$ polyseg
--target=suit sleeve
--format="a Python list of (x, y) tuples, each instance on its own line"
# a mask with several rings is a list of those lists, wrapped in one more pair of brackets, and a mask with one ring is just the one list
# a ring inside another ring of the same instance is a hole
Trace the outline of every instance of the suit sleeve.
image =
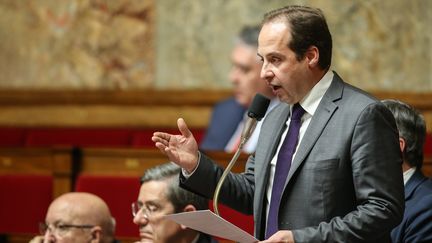
[(347, 141), (350, 145), (350, 160), (352, 176), (356, 201), (356, 208), (345, 215), (337, 216), (326, 222), (322, 222), (315, 226), (293, 230), (294, 239), (296, 243), (303, 242), (376, 242), (384, 238), (389, 239), (391, 229), (398, 225), (402, 218), (404, 207), (404, 192), (401, 167), (401, 157), (399, 147), (397, 143), (398, 137), (396, 126), (391, 114), (382, 104), (378, 102), (365, 108), (359, 116), (355, 125), (351, 141)]
[[(237, 174), (230, 172), (224, 182), (220, 192), (220, 201), (236, 210), (245, 214), (253, 214), (254, 185), (253, 164), (254, 158), (252, 154), (248, 160), (245, 172)], [(205, 197), (205, 198), (212, 199), (217, 184), (224, 171), (224, 169), (209, 158), (205, 154), (201, 153), (199, 165), (193, 174), (187, 179), (180, 175), (180, 186), (183, 188), (191, 191)]]

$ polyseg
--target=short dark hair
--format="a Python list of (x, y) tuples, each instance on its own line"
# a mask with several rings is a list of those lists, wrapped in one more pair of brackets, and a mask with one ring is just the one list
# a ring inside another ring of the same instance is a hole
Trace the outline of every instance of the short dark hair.
[(395, 119), (399, 133), (399, 136), (405, 140), (406, 144), (405, 148), (403, 152), (404, 160), (411, 166), (415, 166), (420, 169), (423, 163), (423, 149), (425, 141), (426, 133), (426, 126), (425, 121), (422, 115), (417, 111), (413, 108), (407, 104), (398, 100), (388, 99), (382, 101), (387, 108), (391, 111)]
[(307, 50), (312, 46), (316, 46), (319, 51), (319, 66), (324, 70), (328, 70), (331, 64), (332, 52), (332, 38), (324, 15), (320, 9), (305, 6), (291, 5), (268, 12), (264, 15), (263, 24), (281, 20), (287, 23), (291, 31), (292, 40), (288, 43), (288, 47), (296, 53), (297, 60), (299, 61), (303, 59)]
[(153, 167), (145, 171), (144, 175), (140, 178), (141, 184), (151, 181), (162, 181), (169, 180), (169, 187), (166, 193), (167, 198), (173, 205), (177, 213), (182, 211), (186, 206), (190, 204), (194, 206), (197, 210), (201, 210), (208, 209), (208, 200), (194, 193), (188, 191), (180, 187), (178, 183), (178, 177), (181, 170), (179, 166), (175, 164), (170, 162)]
[(243, 43), (251, 46), (258, 47), (258, 39), (261, 28), (261, 26), (259, 25), (246, 25), (248, 26), (244, 26), (241, 30), (238, 37), (239, 41)]

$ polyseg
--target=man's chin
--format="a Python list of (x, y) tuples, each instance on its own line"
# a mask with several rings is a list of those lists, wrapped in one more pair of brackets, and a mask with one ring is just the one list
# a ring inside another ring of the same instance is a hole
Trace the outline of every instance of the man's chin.
[(153, 239), (146, 238), (142, 238), (140, 242), (141, 243), (154, 243)]
[(151, 234), (142, 233), (140, 236), (141, 239), (140, 242), (145, 243), (154, 243), (154, 240)]

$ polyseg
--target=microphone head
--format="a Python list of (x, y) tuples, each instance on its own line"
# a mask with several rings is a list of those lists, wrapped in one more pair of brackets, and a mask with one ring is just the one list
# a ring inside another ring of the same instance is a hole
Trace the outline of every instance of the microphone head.
[(250, 107), (249, 108), (247, 113), (249, 117), (253, 118), (259, 121), (260, 120), (263, 118), (267, 110), (270, 103), (270, 99), (259, 93), (257, 93), (254, 98)]

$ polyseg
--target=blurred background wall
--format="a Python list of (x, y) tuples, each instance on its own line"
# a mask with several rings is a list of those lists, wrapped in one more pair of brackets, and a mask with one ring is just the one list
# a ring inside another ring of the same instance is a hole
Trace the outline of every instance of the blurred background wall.
[(171, 0), (76, 0), (61, 1), (53, 0), (0, 0), (0, 89), (61, 90), (99, 90), (192, 89), (229, 89), (230, 85), (226, 77), (230, 67), (229, 56), (234, 37), (243, 25), (259, 23), (264, 12), (289, 4), (307, 4), (321, 8), (326, 15), (334, 39), (333, 68), (347, 81), (367, 90), (432, 92), (432, 33), (429, 26), (432, 21), (432, 0), (361, 0), (349, 1), (339, 0), (281, 1), (244, 0), (216, 1), (194, 0), (185, 1)]

